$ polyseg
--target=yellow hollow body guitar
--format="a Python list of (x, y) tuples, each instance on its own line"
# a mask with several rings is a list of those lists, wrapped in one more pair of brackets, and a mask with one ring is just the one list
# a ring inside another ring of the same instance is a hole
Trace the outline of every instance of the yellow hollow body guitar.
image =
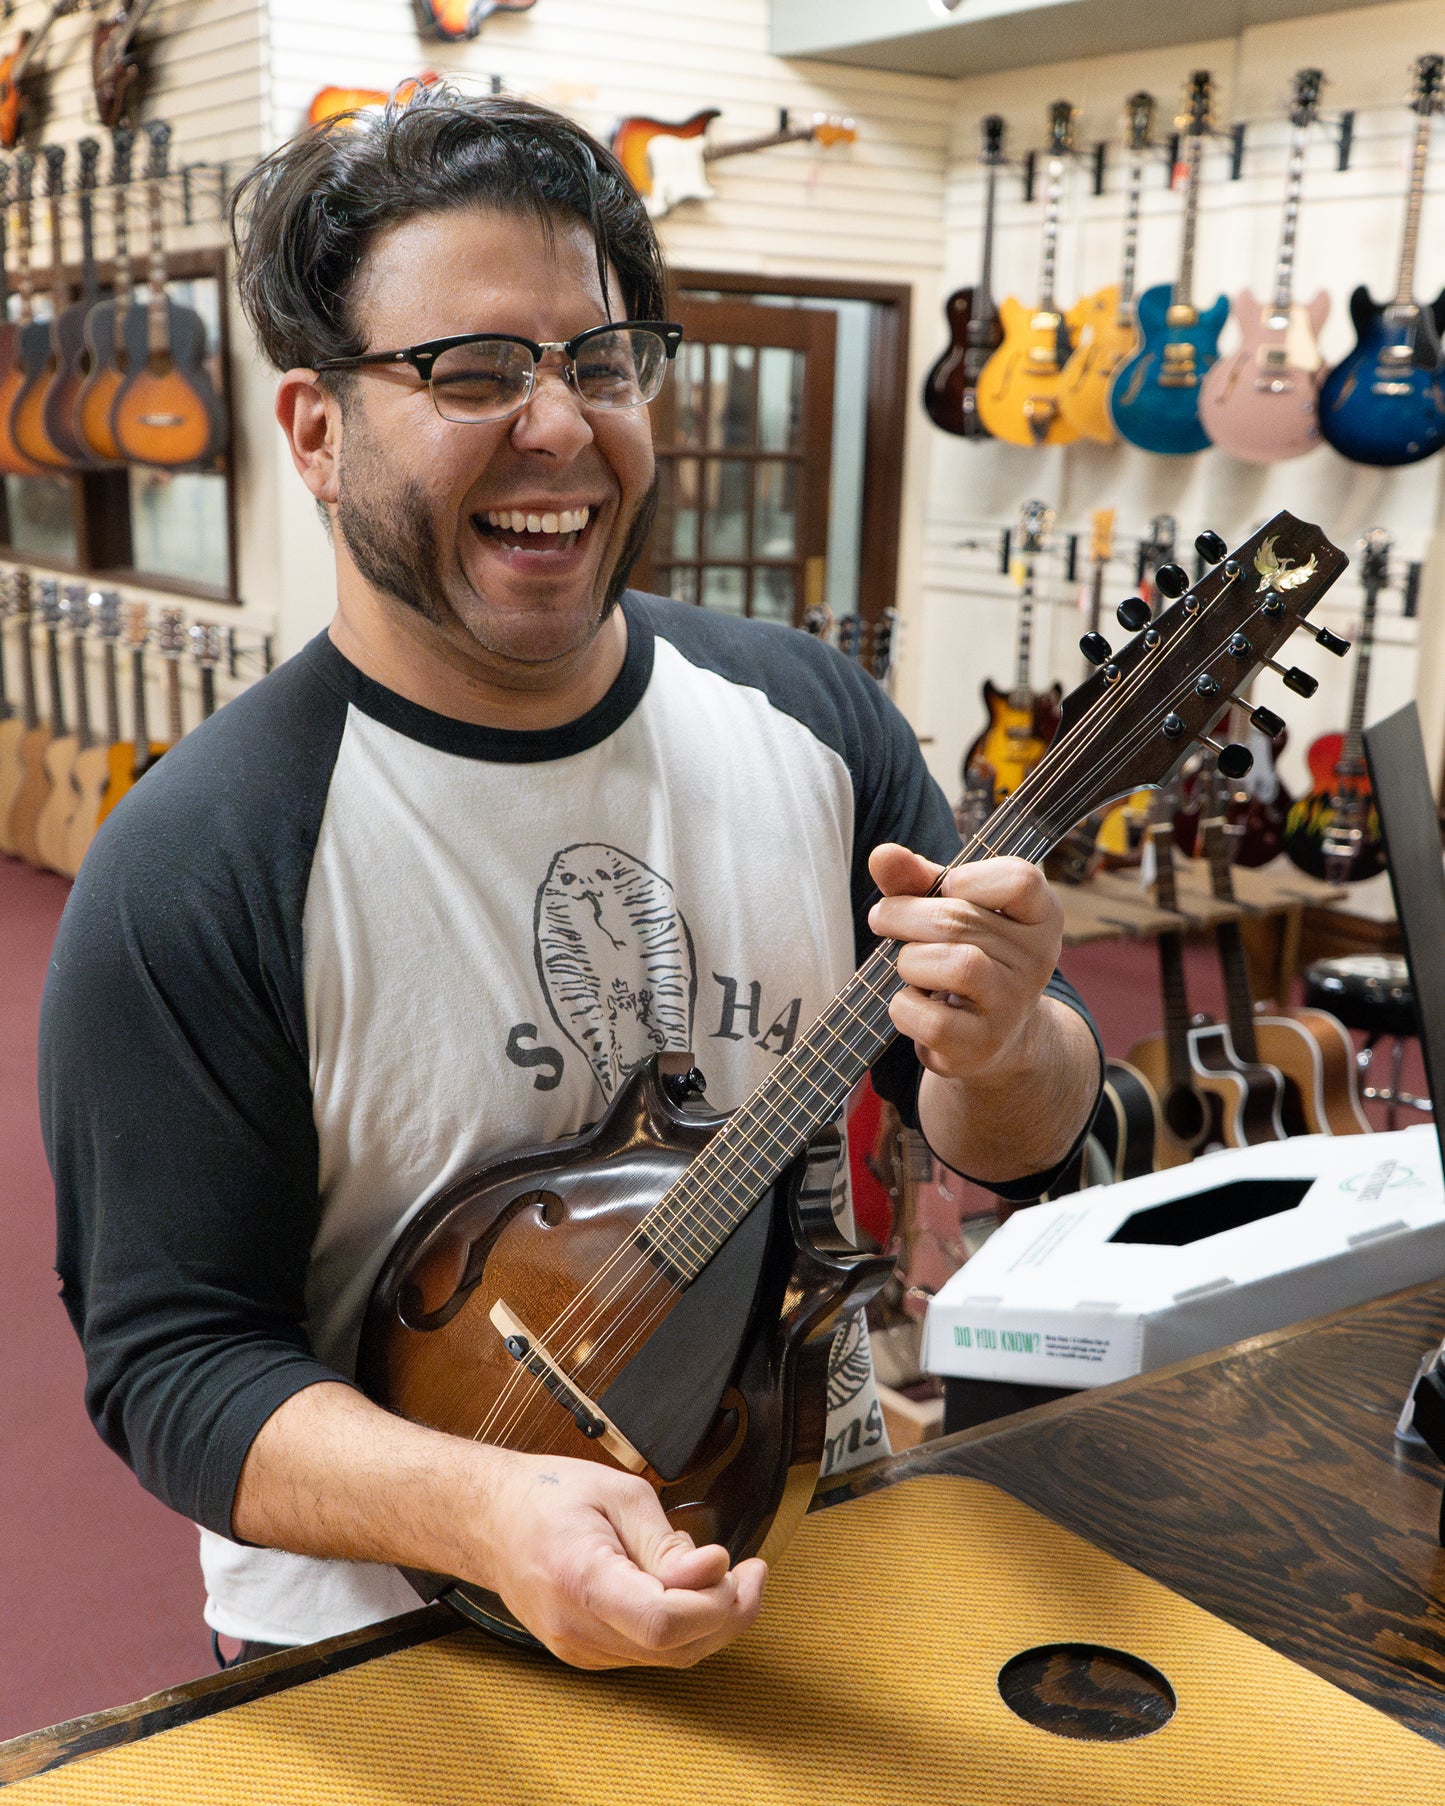
[(978, 412), (985, 428), (998, 439), (1025, 446), (1068, 443), (1078, 436), (1059, 409), (1061, 376), (1084, 318), (1078, 309), (1066, 315), (1057, 306), (1054, 293), (1055, 265), (1064, 171), (1072, 146), (1073, 110), (1069, 102), (1059, 100), (1050, 110), (1045, 223), (1038, 307), (1031, 308), (1011, 296), (999, 305), (1002, 341), (981, 372), (978, 384)]
[(1119, 436), (1108, 411), (1108, 391), (1116, 369), (1137, 350), (1140, 342), (1134, 303), (1137, 246), (1144, 158), (1149, 145), (1155, 103), (1153, 96), (1141, 91), (1132, 95), (1127, 103), (1129, 157), (1121, 282), (1109, 285), (1078, 303), (1069, 318), (1077, 323), (1075, 344), (1059, 383), (1059, 408), (1065, 422), (1079, 436), (1107, 444), (1117, 443)]

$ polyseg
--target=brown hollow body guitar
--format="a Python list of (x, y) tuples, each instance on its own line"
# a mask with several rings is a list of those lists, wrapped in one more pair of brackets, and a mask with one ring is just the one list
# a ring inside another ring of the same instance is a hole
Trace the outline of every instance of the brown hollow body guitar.
[(986, 172), (983, 239), (978, 282), (950, 293), (944, 307), (951, 343), (930, 370), (924, 384), (923, 404), (935, 427), (966, 438), (989, 437), (977, 413), (977, 383), (985, 364), (1001, 342), (1002, 330), (991, 287), (997, 169), (1003, 161), (1005, 122), (1000, 115), (989, 115), (982, 123), (983, 141), (980, 160)]
[[(901, 988), (898, 942), (883, 942), (737, 1110), (724, 1117), (702, 1108), (690, 1053), (659, 1054), (631, 1071), (600, 1122), (560, 1142), (463, 1175), (418, 1210), (384, 1261), (363, 1322), (357, 1363), (360, 1381), (383, 1406), (443, 1432), (517, 1450), (582, 1456), (638, 1474), (654, 1487), (674, 1523), (726, 1547), (732, 1559), (777, 1552), (812, 1493), (824, 1445), (827, 1353), (837, 1324), (882, 1285), (890, 1264), (840, 1241), (827, 1203), (840, 1142), (834, 1128), (855, 1085), (895, 1037), (888, 1005)], [(1119, 651), (1065, 700), (1060, 734), (1047, 755), (954, 863), (1011, 853), (1037, 863), (1075, 822), (1112, 798), (1165, 779), (1223, 712), (1225, 693), (1276, 652), (1343, 567), (1344, 556), (1315, 528), (1282, 513)], [(415, 1574), (415, 1586), (507, 1636), (531, 1639), (496, 1597), (474, 1584)], [(1293, 575), (1287, 604), (1274, 585), (1283, 570)]]

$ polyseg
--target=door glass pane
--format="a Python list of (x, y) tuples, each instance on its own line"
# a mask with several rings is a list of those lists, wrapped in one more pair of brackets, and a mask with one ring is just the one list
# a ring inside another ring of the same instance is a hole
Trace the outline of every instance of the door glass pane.
[(737, 567), (716, 566), (703, 570), (702, 575), (701, 600), (704, 606), (735, 614), (743, 614), (745, 609), (746, 571)]
[(805, 356), (802, 352), (782, 347), (762, 347), (759, 352), (758, 393), (758, 446), (763, 450), (780, 452), (796, 449), (802, 411), (802, 390)]
[(674, 364), (673, 380), (675, 387), (674, 442), (679, 445), (694, 445), (699, 441), (701, 434), (702, 393), (706, 363), (706, 346), (702, 343), (684, 341)]
[(789, 462), (767, 460), (755, 464), (754, 523), (754, 556), (774, 558), (795, 556), (797, 549), (796, 492), (798, 466)]
[(744, 460), (708, 460), (706, 468), (705, 492), (706, 502), (705, 533), (706, 555), (710, 558), (746, 557), (748, 553), (748, 519), (751, 496), (750, 464)]
[(756, 618), (770, 619), (790, 624), (795, 620), (796, 572), (795, 567), (760, 567), (753, 571), (752, 615)]
[(752, 346), (716, 344), (709, 345), (708, 444), (712, 447), (749, 446), (753, 441), (756, 394), (756, 351)]
[(4, 479), (9, 522), (9, 543), (16, 551), (74, 561), (77, 555), (72, 508), (72, 494), (69, 480), (59, 477), (8, 477)]
[(129, 471), (133, 556), (136, 569), (223, 587), (228, 580), (225, 478), (211, 473), (179, 471), (132, 465)]
[(670, 570), (665, 566), (657, 571), (655, 580), (660, 593), (671, 596), (679, 601), (694, 604), (697, 600), (697, 573), (695, 569), (683, 567)]
[(663, 488), (667, 505), (660, 512), (659, 520), (661, 545), (664, 553), (679, 558), (697, 558), (698, 552), (699, 463), (693, 459), (677, 459), (664, 469)]

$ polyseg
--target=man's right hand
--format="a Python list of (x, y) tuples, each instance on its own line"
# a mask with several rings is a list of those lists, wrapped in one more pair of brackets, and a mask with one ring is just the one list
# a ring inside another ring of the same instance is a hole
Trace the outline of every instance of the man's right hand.
[(469, 1441), (401, 1420), (342, 1383), (319, 1383), (293, 1395), (261, 1426), (243, 1465), (232, 1513), (232, 1534), (251, 1543), (327, 1558), (389, 1563), (451, 1575), (492, 1590), (536, 1637), (564, 1661), (583, 1668), (690, 1665), (739, 1636), (757, 1617), (767, 1566), (755, 1557), (731, 1567), (721, 1545), (699, 1546), (671, 1527), (648, 1483), (591, 1461), (524, 1454)]
[(494, 1449), (486, 1505), (485, 1553), (477, 1575), (548, 1649), (571, 1665), (592, 1670), (629, 1665), (687, 1667), (739, 1636), (757, 1618), (767, 1569), (761, 1560), (749, 1559), (732, 1568), (722, 1545), (696, 1546), (690, 1536), (671, 1527), (648, 1483), (587, 1460), (535, 1456)]

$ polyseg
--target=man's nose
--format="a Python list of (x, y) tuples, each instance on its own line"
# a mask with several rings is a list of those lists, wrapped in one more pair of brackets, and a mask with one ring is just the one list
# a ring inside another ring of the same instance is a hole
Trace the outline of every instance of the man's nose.
[(519, 449), (532, 450), (563, 459), (575, 457), (593, 438), (593, 431), (584, 408), (562, 369), (543, 366), (537, 370), (532, 395), (516, 417), (511, 437)]

